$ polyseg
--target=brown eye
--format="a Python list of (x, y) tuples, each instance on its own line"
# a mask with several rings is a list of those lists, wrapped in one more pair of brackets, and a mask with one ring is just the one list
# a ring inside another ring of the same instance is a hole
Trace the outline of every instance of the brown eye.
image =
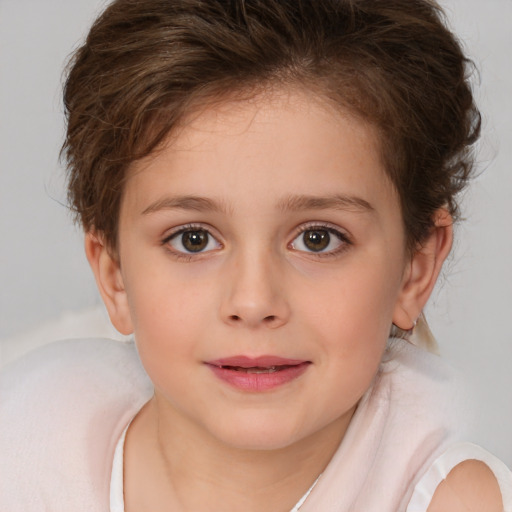
[(215, 250), (222, 246), (207, 230), (198, 228), (186, 228), (179, 231), (163, 242), (168, 244), (176, 251), (182, 253), (200, 253)]
[(312, 254), (316, 253), (324, 255), (335, 255), (352, 244), (347, 236), (342, 231), (329, 227), (320, 225), (318, 226), (312, 225), (299, 233), (290, 245), (293, 250)]
[(199, 252), (203, 250), (208, 246), (209, 236), (207, 232), (203, 230), (195, 230), (193, 231), (187, 231), (182, 234), (181, 239), (183, 246), (187, 251), (192, 252)]
[(325, 250), (329, 245), (331, 236), (327, 230), (316, 229), (314, 230), (306, 230), (303, 234), (303, 242), (305, 246), (310, 250), (314, 252), (319, 252)]

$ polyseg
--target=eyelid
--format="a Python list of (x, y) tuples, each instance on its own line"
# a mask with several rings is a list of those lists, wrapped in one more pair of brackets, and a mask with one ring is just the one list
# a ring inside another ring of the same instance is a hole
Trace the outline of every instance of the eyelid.
[[(316, 221), (310, 221), (297, 227), (294, 231), (293, 237), (288, 246), (291, 249), (301, 253), (320, 258), (336, 256), (353, 244), (352, 238), (350, 234), (339, 226), (328, 222)], [(341, 246), (333, 250), (321, 252), (299, 250), (293, 247), (293, 242), (302, 234), (307, 231), (314, 230), (314, 229), (324, 230), (336, 236), (340, 240)]]
[(216, 231), (213, 227), (208, 224), (202, 223), (189, 223), (185, 224), (181, 224), (170, 229), (166, 231), (162, 238), (162, 244), (166, 243), (175, 236), (179, 234), (187, 231), (202, 230), (207, 232), (217, 240), (220, 238)]
[(352, 237), (347, 230), (339, 226), (339, 225), (324, 221), (307, 221), (309, 222), (302, 223), (295, 228), (292, 235), (294, 239), (299, 235), (304, 232), (310, 230), (319, 229), (323, 229), (338, 234), (340, 238), (348, 242), (352, 243)]
[(193, 258), (196, 258), (214, 251), (212, 249), (205, 251), (198, 251), (197, 253), (178, 250), (171, 246), (170, 242), (179, 235), (188, 231), (205, 231), (208, 235), (210, 237), (214, 239), (220, 248), (222, 248), (223, 244), (220, 239), (220, 236), (216, 234), (216, 231), (210, 225), (199, 223), (191, 223), (177, 226), (170, 231), (166, 233), (162, 239), (161, 244), (163, 246), (176, 257), (180, 259), (185, 259), (189, 260)]

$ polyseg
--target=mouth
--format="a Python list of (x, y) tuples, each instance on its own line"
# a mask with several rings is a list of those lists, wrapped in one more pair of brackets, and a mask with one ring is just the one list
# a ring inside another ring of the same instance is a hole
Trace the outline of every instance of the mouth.
[(238, 366), (223, 365), (219, 367), (226, 370), (236, 371), (249, 374), (268, 374), (283, 370), (292, 367), (285, 365), (281, 366), (259, 367), (251, 367), (247, 368)]
[(229, 358), (221, 359), (214, 361), (207, 362), (206, 364), (220, 380), (241, 391), (256, 392), (268, 391), (285, 385), (291, 382), (303, 374), (307, 370), (311, 363), (310, 361), (284, 358), (273, 356), (263, 356), (256, 358), (251, 358), (244, 356), (236, 356)]

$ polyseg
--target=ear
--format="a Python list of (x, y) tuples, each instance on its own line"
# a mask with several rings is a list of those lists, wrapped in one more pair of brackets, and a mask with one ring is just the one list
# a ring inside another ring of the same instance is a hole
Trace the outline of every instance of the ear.
[(392, 323), (404, 330), (409, 330), (413, 328), (433, 290), (443, 264), (451, 249), (453, 240), (453, 219), (446, 209), (441, 208), (434, 215), (434, 225), (427, 237), (420, 245), (412, 256), (406, 268), (404, 273), (400, 295), (395, 307)]
[(93, 271), (98, 288), (107, 309), (111, 322), (121, 334), (132, 334), (133, 328), (128, 303), (119, 261), (106, 244), (101, 234), (94, 231), (89, 231), (85, 237), (85, 252), (90, 265)]

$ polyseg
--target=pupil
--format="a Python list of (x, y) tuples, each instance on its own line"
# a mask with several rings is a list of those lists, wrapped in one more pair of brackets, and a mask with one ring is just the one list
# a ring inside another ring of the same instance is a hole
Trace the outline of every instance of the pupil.
[(184, 247), (190, 252), (198, 252), (202, 250), (207, 246), (208, 242), (208, 234), (203, 230), (198, 230), (196, 231), (190, 231), (183, 233), (182, 238), (182, 242)]
[(330, 236), (328, 231), (324, 230), (311, 230), (305, 232), (303, 238), (304, 243), (308, 249), (318, 252), (324, 250), (329, 244), (330, 240)]

